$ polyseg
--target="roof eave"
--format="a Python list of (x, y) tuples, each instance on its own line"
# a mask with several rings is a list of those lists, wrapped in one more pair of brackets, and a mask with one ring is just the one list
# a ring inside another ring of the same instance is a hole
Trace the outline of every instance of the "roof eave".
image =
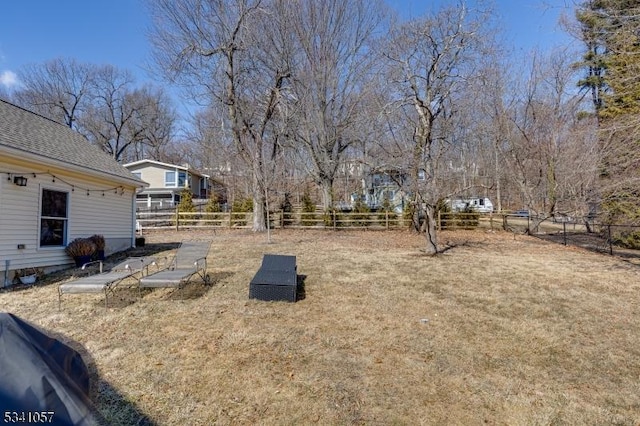
[(154, 160), (145, 159), (143, 160), (139, 160), (129, 163), (123, 164), (123, 167), (127, 168), (131, 166), (136, 166), (141, 165), (146, 163), (148, 164), (152, 164), (168, 168), (185, 171), (197, 176), (208, 178), (210, 178), (210, 176), (201, 172), (197, 169), (174, 164), (166, 163)]
[(14, 158), (28, 160), (50, 166), (92, 175), (137, 188), (148, 187), (148, 183), (138, 179), (133, 174), (131, 179), (113, 174), (100, 171), (77, 165), (72, 163), (66, 162), (30, 152), (26, 150), (18, 149), (4, 145), (0, 145), (0, 151), (6, 152), (9, 156), (13, 156)]

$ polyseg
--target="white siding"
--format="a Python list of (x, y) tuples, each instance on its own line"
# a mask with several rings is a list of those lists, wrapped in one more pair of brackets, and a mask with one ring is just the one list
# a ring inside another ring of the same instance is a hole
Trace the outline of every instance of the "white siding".
[(101, 193), (92, 193), (88, 196), (84, 193), (75, 192), (71, 194), (70, 209), (70, 234), (72, 238), (81, 237), (87, 237), (94, 234), (101, 234), (110, 238), (130, 237), (132, 221), (131, 191), (127, 191), (123, 194), (112, 191)]
[[(94, 234), (102, 234), (107, 242), (107, 253), (129, 247), (134, 233), (132, 202), (133, 187), (115, 191), (119, 184), (98, 180), (92, 180), (91, 176), (66, 176), (61, 173), (55, 173), (58, 179), (46, 174), (39, 174), (35, 177), (28, 172), (43, 170), (36, 165), (26, 169), (0, 162), (0, 182), (0, 271), (4, 271), (7, 259), (10, 263), (9, 270), (28, 267), (40, 267), (62, 265), (71, 263), (71, 259), (65, 254), (63, 247), (39, 247), (39, 227), (41, 191), (44, 188), (68, 193), (68, 213), (67, 242), (79, 237), (87, 237)], [(27, 186), (23, 187), (15, 186), (4, 171), (21, 172), (28, 178)], [(87, 197), (87, 191), (79, 188), (101, 189), (92, 192)], [(25, 249), (17, 249), (20, 244), (24, 245)]]

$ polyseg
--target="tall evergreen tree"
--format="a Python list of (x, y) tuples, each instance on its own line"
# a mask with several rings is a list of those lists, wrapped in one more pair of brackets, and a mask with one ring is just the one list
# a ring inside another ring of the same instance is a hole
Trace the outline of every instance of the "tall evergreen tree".
[(637, 116), (640, 111), (640, 3), (636, 0), (587, 0), (580, 5), (576, 13), (586, 51), (582, 64), (587, 73), (580, 84), (591, 91), (599, 128), (601, 168), (600, 191), (602, 217), (610, 223), (640, 223), (640, 192), (637, 188), (640, 182), (640, 120)]

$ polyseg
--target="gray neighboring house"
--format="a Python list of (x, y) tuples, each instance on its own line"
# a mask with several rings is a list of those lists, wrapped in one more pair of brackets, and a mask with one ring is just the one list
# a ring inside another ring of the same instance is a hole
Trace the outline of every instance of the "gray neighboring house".
[(172, 208), (180, 202), (180, 197), (183, 190), (188, 189), (191, 193), (194, 200), (207, 200), (214, 192), (220, 203), (226, 202), (226, 191), (224, 185), (217, 180), (187, 165), (177, 165), (146, 159), (124, 164), (124, 166), (140, 179), (147, 183), (148, 187), (139, 192), (137, 196), (138, 207), (142, 209), (153, 209)]
[(63, 250), (72, 239), (99, 234), (106, 238), (106, 255), (135, 246), (135, 197), (137, 189), (147, 185), (111, 157), (78, 133), (68, 127), (0, 99), (0, 272), (2, 276), (0, 286), (11, 284), (15, 269), (39, 268), (46, 272), (71, 265), (73, 261)]

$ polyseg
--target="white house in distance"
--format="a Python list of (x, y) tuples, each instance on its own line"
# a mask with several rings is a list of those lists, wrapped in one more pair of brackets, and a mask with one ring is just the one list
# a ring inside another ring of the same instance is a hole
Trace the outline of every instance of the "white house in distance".
[(140, 160), (123, 165), (134, 175), (148, 184), (148, 187), (139, 192), (137, 196), (137, 207), (142, 208), (169, 208), (175, 206), (180, 200), (180, 194), (184, 189), (189, 188), (194, 199), (208, 199), (214, 190), (222, 203), (225, 199), (223, 185), (210, 177), (187, 165), (175, 165), (152, 160)]
[(103, 235), (106, 241), (105, 253), (108, 254), (135, 246), (135, 191), (146, 185), (98, 147), (91, 144), (81, 135), (68, 127), (0, 99), (0, 275), (0, 286), (10, 284), (15, 269), (30, 268), (42, 268), (45, 272), (70, 265), (74, 262), (64, 251), (67, 244), (75, 238), (86, 237), (96, 234)]

